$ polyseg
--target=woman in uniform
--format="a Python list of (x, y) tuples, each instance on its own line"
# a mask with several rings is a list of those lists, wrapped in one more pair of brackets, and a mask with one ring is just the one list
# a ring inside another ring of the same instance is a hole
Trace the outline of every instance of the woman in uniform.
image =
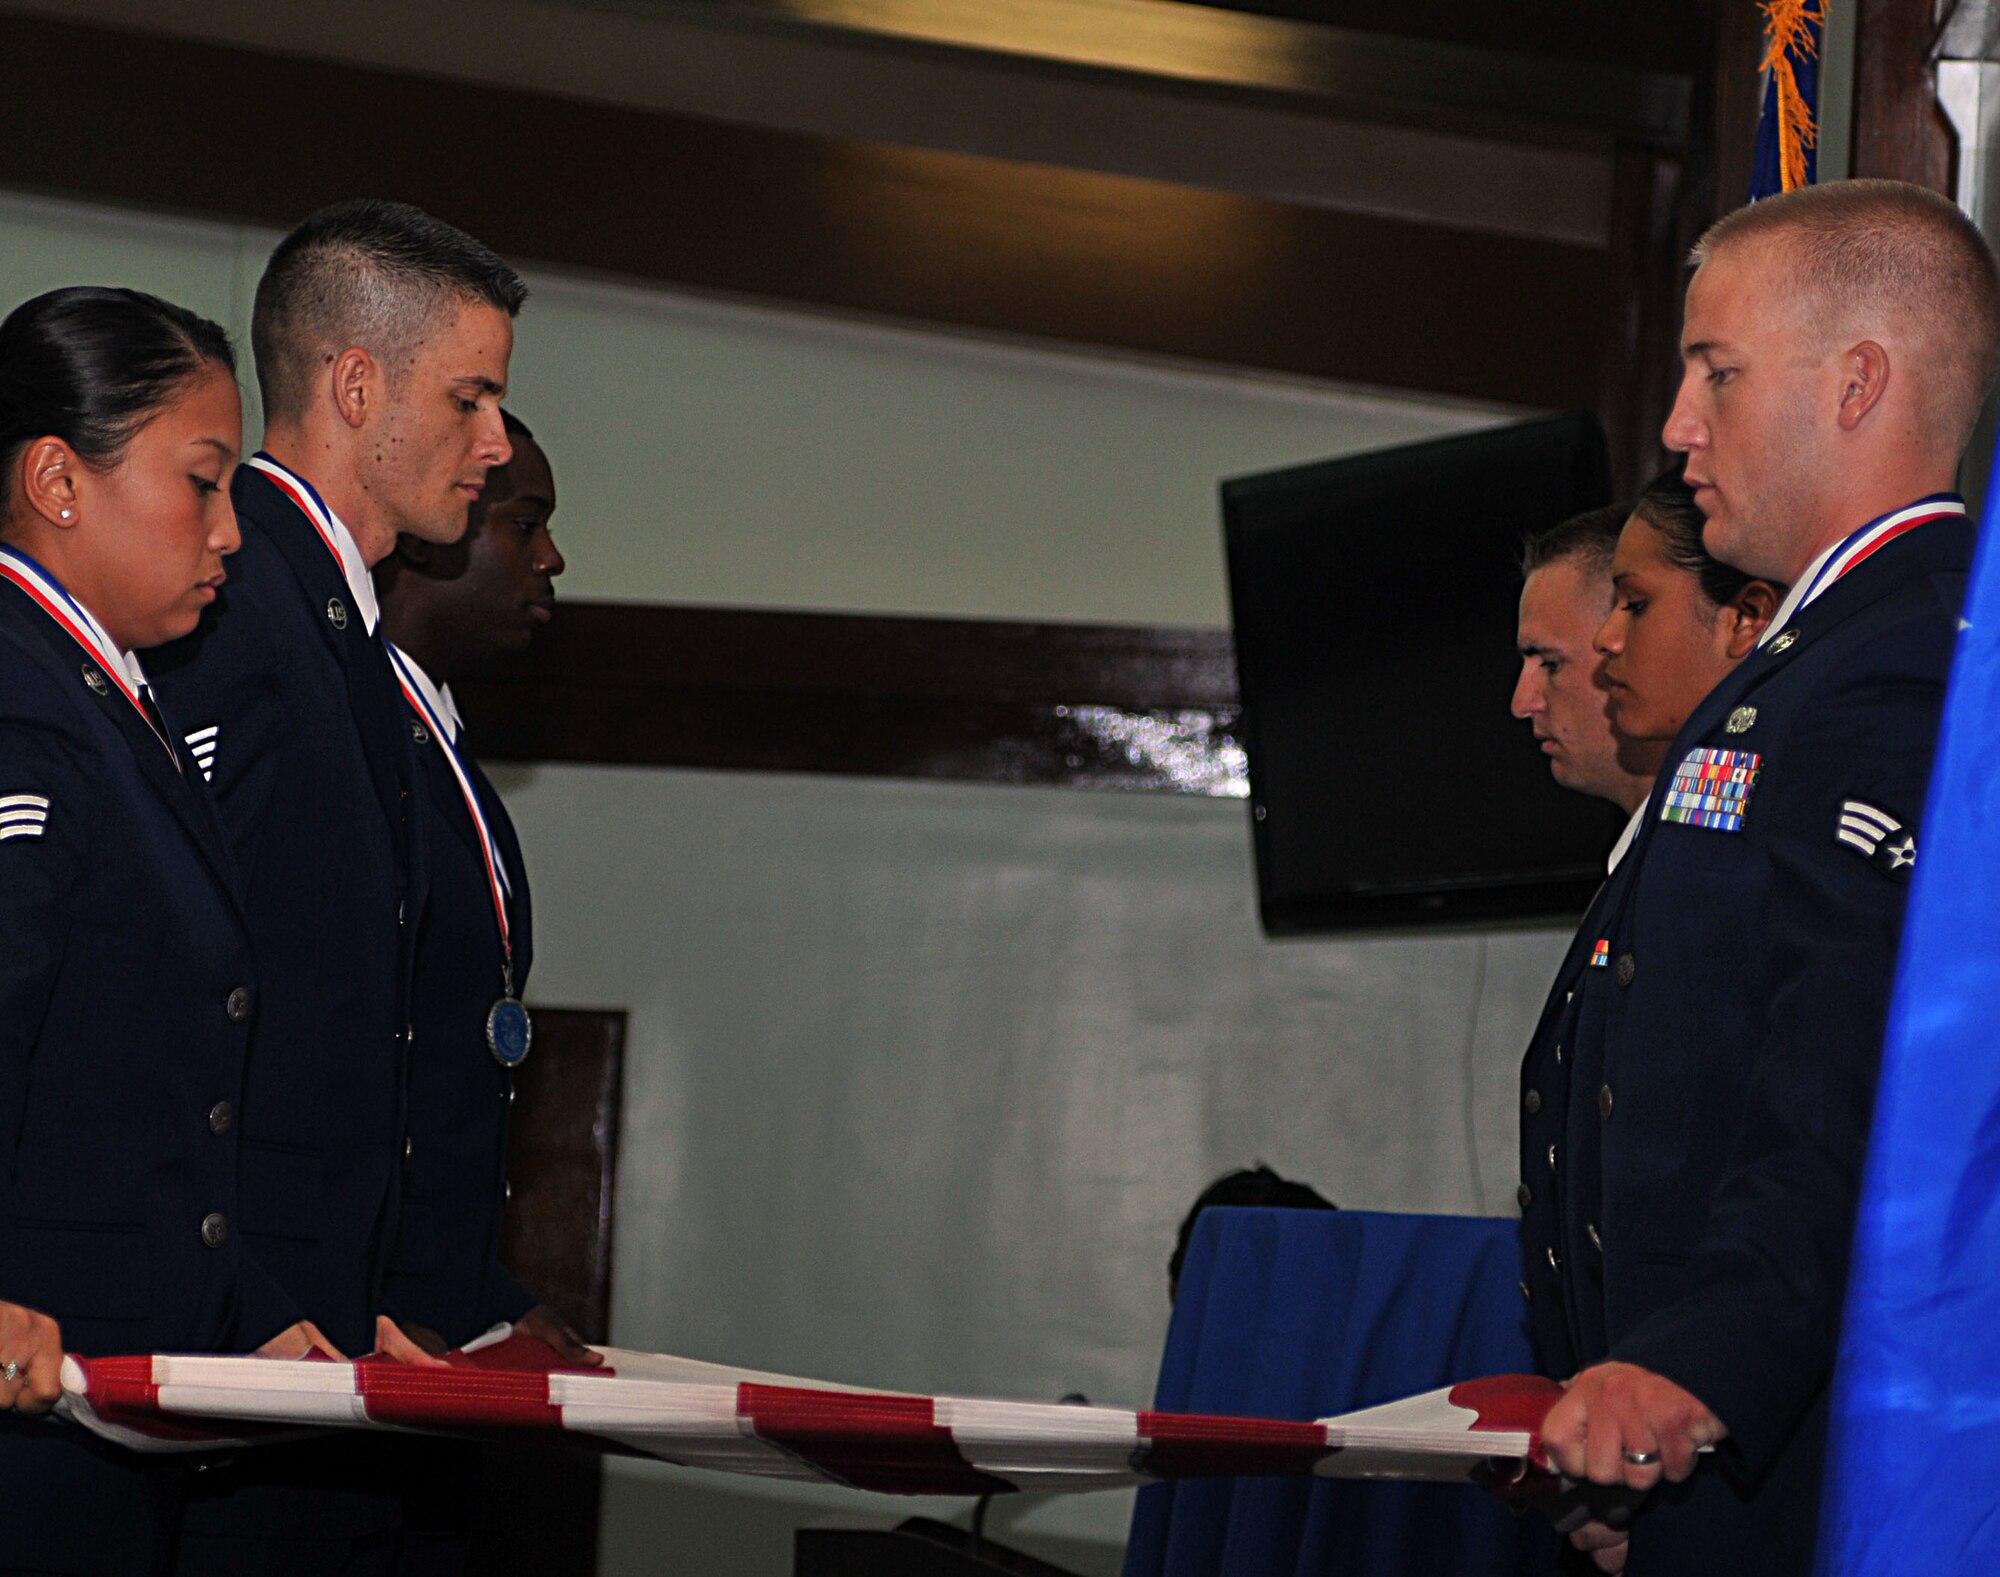
[(10, 1508), (0, 1523), (0, 1569), (103, 1574), (154, 1572), (170, 1557), (183, 1470), (171, 1459), (131, 1456), (44, 1416), (57, 1398), (62, 1354), (259, 1350), (291, 1356), (320, 1344), (316, 1331), (242, 1252), (235, 1229), (237, 1101), (255, 1024), (257, 983), (230, 861), (194, 761), (153, 700), (139, 652), (189, 632), (224, 578), (223, 559), (239, 542), (228, 486), (242, 443), (232, 349), (219, 326), (138, 291), (74, 287), (29, 300), (0, 323), (0, 1065), (0, 1473)]
[(1712, 558), (1703, 546), (1704, 517), (1677, 464), (1645, 487), (1619, 538), (1612, 565), (1613, 606), (1593, 643), (1605, 659), (1601, 676), (1609, 691), (1607, 714), (1620, 741), (1670, 743), (1699, 703), (1756, 645), (1780, 604), (1785, 588), (1746, 575)]

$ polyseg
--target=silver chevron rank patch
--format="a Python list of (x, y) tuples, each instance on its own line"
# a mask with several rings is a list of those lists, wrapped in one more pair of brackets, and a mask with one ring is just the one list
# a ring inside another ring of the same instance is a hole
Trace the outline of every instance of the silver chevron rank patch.
[(1847, 800), (1843, 804), (1835, 839), (1860, 853), (1892, 880), (1908, 883), (1916, 865), (1917, 847), (1915, 835), (1898, 819), (1882, 809), (1861, 801)]

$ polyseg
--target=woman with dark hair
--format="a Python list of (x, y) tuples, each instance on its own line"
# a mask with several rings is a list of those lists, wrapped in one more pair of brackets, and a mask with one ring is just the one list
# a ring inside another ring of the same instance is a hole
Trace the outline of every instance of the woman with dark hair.
[(62, 1353), (248, 1350), (298, 1355), (319, 1344), (318, 1334), (243, 1252), (235, 1230), (236, 1109), (255, 1016), (256, 982), (233, 869), (198, 769), (156, 707), (138, 651), (189, 632), (225, 577), (221, 560), (239, 541), (227, 486), (242, 442), (232, 349), (219, 326), (138, 291), (77, 287), (33, 298), (0, 322), (0, 1092), (0, 1480), (8, 1494), (0, 1567), (55, 1572), (152, 1573), (171, 1551), (182, 1469), (106, 1447), (79, 1430), (38, 1417), (58, 1399)]
[(1785, 587), (1746, 575), (1712, 558), (1703, 547), (1704, 517), (1682, 475), (1682, 461), (1651, 481), (1641, 494), (1619, 538), (1612, 565), (1614, 603), (1593, 644), (1605, 659), (1602, 671), (1609, 693), (1607, 712), (1617, 737), (1633, 744), (1671, 742), (1698, 704), (1755, 646), (1783, 598)]

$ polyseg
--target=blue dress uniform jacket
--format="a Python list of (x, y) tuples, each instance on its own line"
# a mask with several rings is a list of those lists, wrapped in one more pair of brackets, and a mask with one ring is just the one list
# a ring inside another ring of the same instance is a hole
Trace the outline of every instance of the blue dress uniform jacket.
[(259, 1052), (245, 1093), (242, 1145), (244, 1230), (266, 1266), (342, 1351), (369, 1351), (388, 1244), (394, 1234), (404, 1137), (404, 1070), (411, 927), (420, 917), (424, 885), (407, 804), (417, 771), (386, 651), (364, 628), (341, 569), (313, 526), (267, 477), (247, 465), (238, 470), (233, 491), (243, 539), (221, 594), (194, 634), (155, 653), (147, 666), (178, 727), (209, 736), (203, 755), (240, 871), (264, 984)]
[[(417, 773), (402, 704), (381, 642), (369, 634), (340, 566), (312, 523), (267, 476), (247, 464), (237, 471), (232, 492), (243, 539), (219, 598), (192, 635), (154, 653), (148, 665), (177, 725), (197, 740), (240, 872), (262, 980), (259, 1054), (250, 1067), (243, 1100), (241, 1202), (244, 1233), (266, 1267), (342, 1352), (371, 1351), (389, 1247), (396, 1231), (406, 1133), (405, 1066), (409, 972), (425, 894), (419, 827), (408, 808)], [(288, 1538), (372, 1541), (393, 1537), (400, 1505), (367, 1441), (264, 1450), (204, 1475), (187, 1511), (182, 1570), (304, 1570), (305, 1558), (283, 1547)]]
[[(1609, 967), (1585, 970), (1562, 1122), (1569, 1149), (1555, 1214), (1531, 1213), (1525, 1246), (1533, 1323), (1556, 1372), (1613, 1357), (1655, 1370), (1701, 1398), (1730, 1428), (1730, 1438), (1687, 1484), (1658, 1490), (1634, 1524), (1628, 1573), (1810, 1573), (1826, 1414), (1853, 1223), (1904, 906), (1973, 538), (1964, 520), (1948, 518), (1893, 540), (1798, 611), (1701, 703), (1671, 747), (1640, 834), (1594, 927), (1608, 942)], [(1676, 773), (1699, 751), (1731, 752), (1730, 769), (1753, 774), (1735, 827), (1661, 819)], [(1856, 816), (1903, 833), (1875, 840), (1846, 837)], [(1544, 1061), (1527, 1078), (1561, 1077)]]
[[(67, 1350), (87, 1355), (249, 1349), (300, 1317), (243, 1249), (237, 1179), (240, 1105), (259, 986), (231, 859), (197, 773), (179, 771), (147, 723), (76, 642), (14, 585), (0, 581), (0, 1130), (10, 1148), (0, 1178), (0, 1296), (56, 1317)], [(66, 1424), (0, 1415), (0, 1476), (8, 1501), (0, 1564), (49, 1571), (104, 1573), (152, 1571), (172, 1531), (182, 1468), (106, 1449)]]
[[(403, 1212), (388, 1272), (387, 1299), (391, 1313), (431, 1328), (455, 1346), (498, 1323), (518, 1320), (536, 1300), (498, 1261), (513, 1075), (492, 1055), (484, 1035), (487, 1014), (502, 992), (503, 954), (477, 831), (442, 746), (412, 710), (406, 716), (425, 785), (416, 802), (429, 865), (428, 899), (417, 939), (409, 1081), (410, 1154), (405, 1165)], [(504, 804), (460, 738), (459, 748), (510, 878), (509, 914), (515, 991), (523, 991), (532, 956), (531, 904), (520, 848)]]

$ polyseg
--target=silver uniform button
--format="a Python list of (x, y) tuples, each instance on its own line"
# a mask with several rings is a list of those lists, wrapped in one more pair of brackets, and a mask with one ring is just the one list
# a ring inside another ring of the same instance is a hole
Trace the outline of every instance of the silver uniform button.
[(216, 1102), (208, 1115), (208, 1125), (212, 1134), (219, 1136), (227, 1134), (233, 1124), (233, 1106), (228, 1100)]
[(1549, 1167), (1552, 1172), (1558, 1169), (1558, 1152), (1556, 1144), (1552, 1143), (1547, 1148), (1547, 1159)]
[(1586, 1233), (1593, 1247), (1601, 1254), (1603, 1250), (1603, 1243), (1597, 1228), (1593, 1223), (1586, 1223)]
[(1545, 1254), (1551, 1269), (1559, 1273), (1561, 1269), (1561, 1259), (1552, 1245), (1545, 1248)]
[(250, 1014), (251, 1002), (250, 991), (245, 987), (239, 986), (230, 991), (224, 1003), (225, 1014), (231, 1023), (240, 1024), (246, 1021)]
[(204, 1217), (200, 1230), (203, 1243), (212, 1249), (218, 1249), (226, 1243), (229, 1233), (229, 1225), (225, 1216), (219, 1212), (213, 1212)]
[(1542, 1099), (1538, 1090), (1530, 1088), (1524, 1096), (1524, 1107), (1527, 1113), (1531, 1116), (1538, 1114), (1542, 1105)]
[(1518, 1283), (1521, 1295), (1526, 1302), (1532, 1302), (1532, 1293), (1527, 1283), (1523, 1280)]
[(1636, 974), (1636, 959), (1632, 953), (1627, 952), (1619, 955), (1615, 962), (1614, 973), (1617, 984), (1621, 987), (1630, 987)]
[(1530, 1208), (1533, 1202), (1533, 1191), (1524, 1181), (1517, 1187), (1517, 1202), (1521, 1210), (1525, 1211)]
[(1597, 1104), (1600, 1117), (1605, 1120), (1609, 1120), (1613, 1114), (1614, 1106), (1614, 1098), (1612, 1088), (1606, 1084), (1600, 1087)]
[(348, 612), (344, 603), (337, 596), (328, 600), (325, 611), (329, 621), (336, 630), (344, 630), (348, 621)]

